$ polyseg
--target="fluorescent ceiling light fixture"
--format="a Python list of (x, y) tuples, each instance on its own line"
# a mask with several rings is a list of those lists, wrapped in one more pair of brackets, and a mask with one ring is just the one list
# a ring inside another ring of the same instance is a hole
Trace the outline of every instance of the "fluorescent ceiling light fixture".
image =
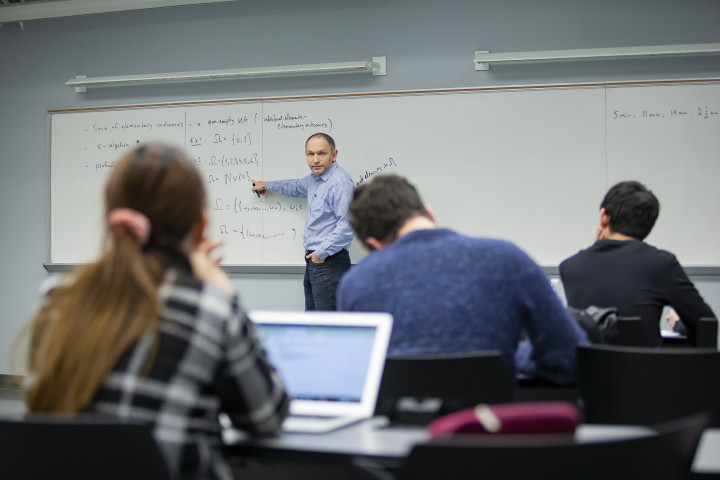
[(491, 64), (543, 62), (601, 59), (622, 59), (642, 57), (675, 56), (710, 55), (720, 53), (720, 43), (711, 43), (707, 44), (695, 44), (607, 48), (564, 50), (492, 53), (488, 51), (476, 51), (474, 56), (475, 70), (489, 70)]
[(107, 13), (166, 7), (184, 6), (228, 2), (237, 0), (53, 0), (49, 0), (18, 3), (0, 5), (0, 23), (7, 22), (17, 22), (42, 19), (68, 17), (72, 16)]
[(88, 87), (108, 87), (161, 84), (218, 80), (227, 80), (253, 78), (288, 77), (295, 76), (332, 74), (343, 73), (370, 73), (374, 76), (386, 76), (386, 56), (374, 57), (369, 61), (346, 62), (268, 67), (182, 72), (117, 76), (97, 77), (78, 76), (67, 81), (66, 85), (75, 88), (76, 93), (86, 92)]

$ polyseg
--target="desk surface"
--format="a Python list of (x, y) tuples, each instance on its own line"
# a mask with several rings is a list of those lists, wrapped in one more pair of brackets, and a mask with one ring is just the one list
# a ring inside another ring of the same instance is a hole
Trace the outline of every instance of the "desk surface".
[(273, 438), (250, 438), (241, 432), (231, 429), (223, 431), (223, 439), (228, 451), (234, 455), (263, 456), (281, 456), (287, 459), (298, 458), (311, 454), (326, 457), (331, 461), (333, 456), (343, 460), (349, 457), (367, 457), (391, 462), (401, 460), (409, 454), (413, 446), (426, 440), (427, 436), (423, 427), (391, 427), (386, 417), (376, 417), (324, 434), (285, 433)]
[[(311, 456), (314, 461), (346, 461), (350, 458), (359, 457), (371, 458), (387, 466), (398, 466), (410, 452), (413, 446), (426, 440), (427, 435), (422, 427), (396, 426), (389, 426), (387, 418), (376, 417), (326, 434), (310, 434), (286, 433), (274, 438), (250, 438), (241, 432), (229, 428), (222, 433), (229, 455), (284, 458), (288, 460), (293, 459), (307, 459)], [(578, 427), (575, 437), (578, 442), (587, 442), (628, 438), (651, 434), (652, 430), (648, 427), (585, 424)], [(699, 473), (720, 473), (720, 429), (706, 429), (701, 439), (693, 465), (693, 471)]]

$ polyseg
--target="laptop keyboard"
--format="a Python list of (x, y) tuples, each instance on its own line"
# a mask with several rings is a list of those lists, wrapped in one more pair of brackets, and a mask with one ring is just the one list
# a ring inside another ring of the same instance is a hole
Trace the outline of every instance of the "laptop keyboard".
[(288, 418), (309, 419), (317, 419), (321, 420), (326, 419), (333, 419), (338, 417), (336, 416), (317, 415), (297, 414), (293, 414), (288, 417)]

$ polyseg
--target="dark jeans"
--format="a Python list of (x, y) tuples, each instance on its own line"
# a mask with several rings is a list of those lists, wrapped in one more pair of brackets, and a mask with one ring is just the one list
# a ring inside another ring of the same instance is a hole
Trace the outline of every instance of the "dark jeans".
[(345, 248), (335, 254), (327, 257), (323, 263), (312, 263), (311, 259), (306, 259), (306, 268), (303, 282), (305, 294), (305, 310), (336, 310), (336, 293), (338, 284), (343, 274), (350, 269), (351, 265), (349, 253)]

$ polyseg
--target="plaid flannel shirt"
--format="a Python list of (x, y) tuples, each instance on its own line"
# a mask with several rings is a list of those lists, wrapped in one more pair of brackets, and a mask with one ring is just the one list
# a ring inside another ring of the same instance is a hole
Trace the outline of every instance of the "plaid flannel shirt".
[[(229, 296), (214, 285), (200, 282), (183, 269), (169, 269), (159, 288), (162, 309), (158, 332), (147, 333), (123, 354), (83, 413), (96, 413), (150, 424), (155, 438), (174, 478), (233, 479), (232, 472), (222, 453), (221, 429), (218, 417), (221, 412), (227, 414), (237, 428), (259, 436), (277, 434), (288, 409), (289, 397), (274, 367), (270, 364), (252, 325), (241, 309), (236, 296)], [(157, 337), (157, 345), (149, 370), (145, 361)]]

